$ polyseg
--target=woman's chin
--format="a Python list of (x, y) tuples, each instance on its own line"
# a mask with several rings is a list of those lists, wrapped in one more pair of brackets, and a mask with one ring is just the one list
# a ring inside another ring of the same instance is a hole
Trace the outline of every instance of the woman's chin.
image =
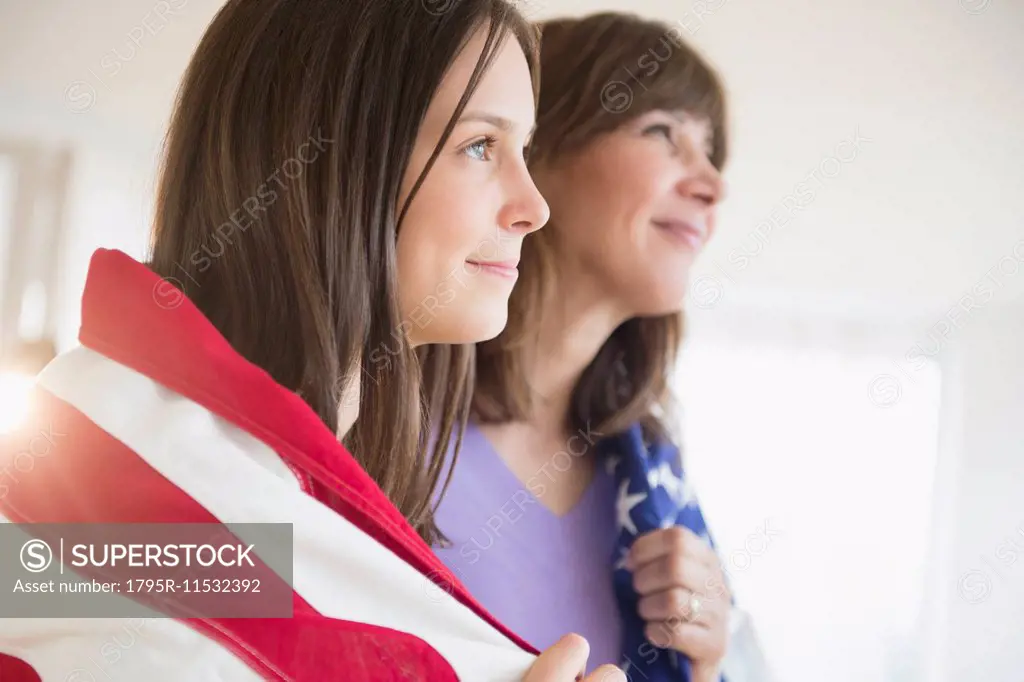
[(634, 297), (631, 307), (637, 317), (653, 317), (674, 314), (682, 311), (685, 307), (687, 292), (687, 286), (653, 287), (642, 294)]
[(492, 319), (485, 325), (482, 325), (474, 331), (474, 338), (466, 341), (466, 343), (474, 343), (486, 341), (496, 338), (504, 329), (507, 323), (507, 308), (499, 315), (492, 315)]
[(439, 343), (456, 344), (469, 344), (487, 341), (496, 338), (504, 329), (507, 322), (507, 300), (499, 306), (495, 305), (495, 309), (488, 310), (463, 321), (450, 334), (451, 340), (439, 341)]

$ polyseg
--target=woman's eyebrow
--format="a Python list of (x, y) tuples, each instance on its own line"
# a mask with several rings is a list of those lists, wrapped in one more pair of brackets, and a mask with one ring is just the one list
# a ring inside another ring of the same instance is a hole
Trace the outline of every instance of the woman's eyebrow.
[(467, 112), (459, 119), (458, 124), (475, 121), (486, 122), (504, 131), (510, 130), (515, 127), (512, 121), (503, 117), (485, 112)]

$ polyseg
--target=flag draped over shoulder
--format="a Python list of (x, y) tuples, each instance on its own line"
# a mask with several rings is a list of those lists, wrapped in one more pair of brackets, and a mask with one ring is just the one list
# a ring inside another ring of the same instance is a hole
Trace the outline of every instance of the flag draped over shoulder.
[[(59, 356), (39, 375), (28, 422), (0, 439), (0, 520), (21, 523), (290, 523), (293, 529), (293, 618), (256, 619), (154, 619), (135, 629), (130, 647), (125, 647), (127, 619), (0, 619), (0, 682), (181, 681), (301, 681), (472, 680), (476, 682), (520, 681), (537, 651), (501, 625), (471, 598), (329, 430), (299, 397), (275, 383), (267, 373), (243, 359), (180, 291), (122, 252), (99, 250), (93, 257), (83, 299), (80, 346)], [(47, 433), (45, 452), (27, 445)], [(103, 654), (112, 641), (118, 643), (117, 657)]]

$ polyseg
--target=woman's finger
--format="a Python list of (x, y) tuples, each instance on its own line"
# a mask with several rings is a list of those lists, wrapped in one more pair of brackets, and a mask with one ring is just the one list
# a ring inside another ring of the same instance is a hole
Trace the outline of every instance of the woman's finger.
[(676, 555), (685, 556), (702, 563), (713, 564), (717, 561), (717, 556), (706, 542), (691, 530), (682, 526), (675, 526), (670, 528), (654, 530), (639, 536), (631, 546), (627, 566), (634, 570), (667, 555)]
[[(540, 654), (521, 682), (571, 682), (578, 679), (585, 670), (587, 659), (589, 655), (589, 645), (583, 637), (575, 634), (568, 634), (563, 637), (551, 647)], [(596, 682), (603, 682), (598, 677)], [(613, 677), (607, 681), (612, 682)]]
[[(719, 597), (696, 594), (689, 589), (676, 587), (643, 596), (638, 601), (638, 613), (646, 622), (661, 621), (684, 621), (708, 626), (723, 621), (730, 605), (729, 602)], [(694, 618), (694, 596), (699, 601)]]
[(619, 668), (613, 665), (603, 665), (587, 676), (583, 682), (627, 682), (627, 677)]
[(658, 648), (672, 649), (682, 652), (692, 659), (697, 660), (718, 660), (724, 654), (724, 643), (718, 632), (699, 625), (682, 622), (659, 622), (646, 624), (644, 631), (645, 637)]
[(636, 570), (633, 575), (634, 588), (641, 596), (676, 587), (683, 587), (699, 594), (715, 593), (717, 583), (715, 577), (717, 572), (711, 567), (705, 564), (686, 560), (684, 556), (670, 555), (661, 557)]

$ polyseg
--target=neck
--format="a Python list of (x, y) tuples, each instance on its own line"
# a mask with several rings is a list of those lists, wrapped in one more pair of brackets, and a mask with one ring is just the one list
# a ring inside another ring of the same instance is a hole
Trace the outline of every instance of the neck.
[(606, 298), (584, 290), (582, 285), (553, 299), (547, 310), (543, 311), (532, 351), (528, 354), (525, 368), (526, 378), (534, 393), (533, 411), (529, 419), (531, 426), (544, 433), (561, 434), (565, 429), (572, 393), (582, 374), (612, 333), (629, 316)]

